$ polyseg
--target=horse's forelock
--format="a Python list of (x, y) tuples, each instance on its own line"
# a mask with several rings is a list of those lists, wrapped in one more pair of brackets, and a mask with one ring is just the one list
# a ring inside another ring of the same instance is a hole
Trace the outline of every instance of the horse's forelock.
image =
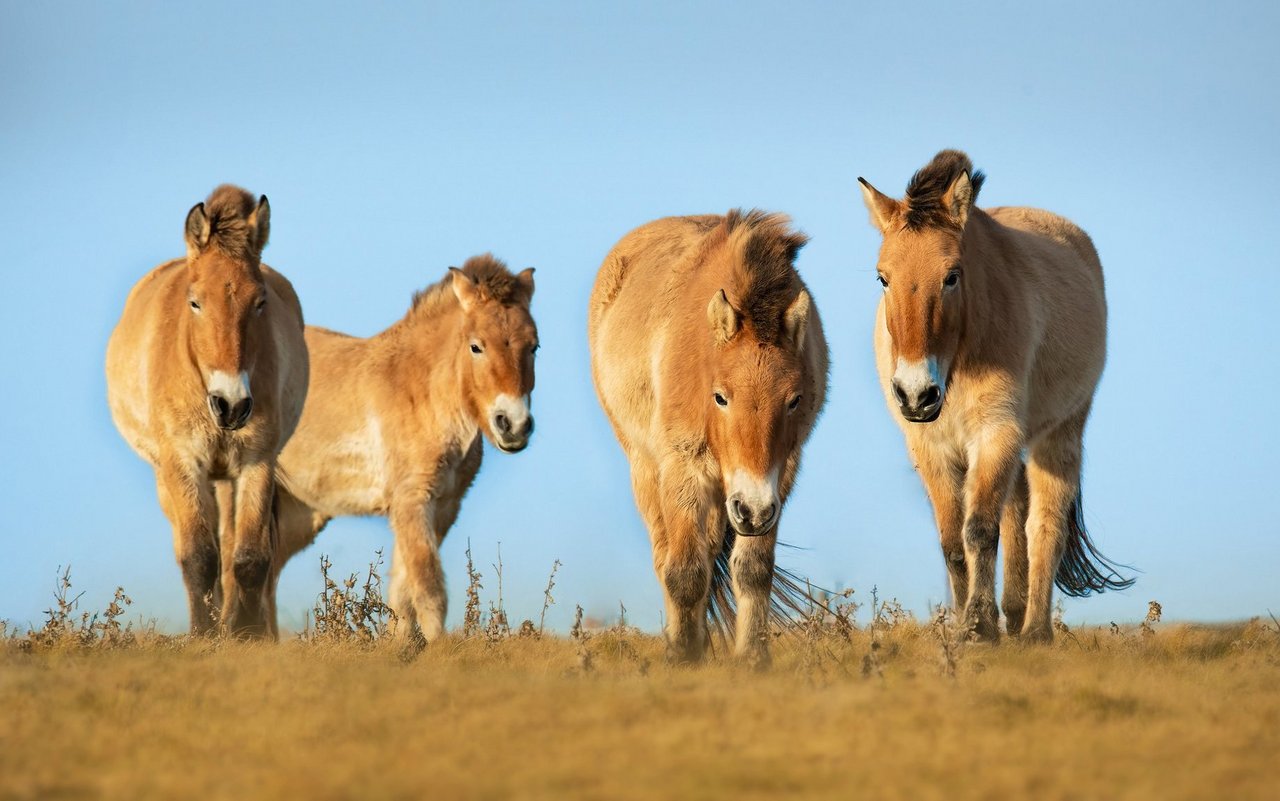
[(204, 203), (206, 216), (209, 222), (209, 240), (226, 254), (234, 258), (247, 261), (256, 261), (260, 256), (255, 231), (250, 219), (258, 204), (257, 199), (246, 190), (228, 183), (215, 188)]
[[(459, 270), (476, 282), (477, 289), (482, 297), (493, 300), (503, 305), (528, 305), (530, 298), (527, 288), (507, 267), (506, 263), (490, 254), (486, 253), (467, 259)], [(411, 308), (416, 309), (437, 299), (452, 297), (450, 276), (446, 274), (442, 280), (414, 294)]]
[(776, 342), (782, 337), (783, 316), (794, 299), (801, 283), (793, 266), (797, 253), (808, 241), (807, 235), (790, 229), (790, 220), (786, 215), (753, 210), (746, 212), (735, 210), (726, 215), (724, 226), (728, 235), (728, 245), (734, 255), (735, 301), (742, 306), (739, 310), (750, 322), (761, 341)]
[(915, 230), (930, 227), (954, 227), (956, 223), (944, 200), (945, 193), (962, 173), (969, 175), (972, 197), (971, 202), (975, 202), (985, 179), (985, 174), (974, 170), (972, 160), (964, 153), (957, 150), (943, 150), (934, 157), (931, 162), (916, 172), (909, 181), (904, 200), (904, 223), (907, 228)]

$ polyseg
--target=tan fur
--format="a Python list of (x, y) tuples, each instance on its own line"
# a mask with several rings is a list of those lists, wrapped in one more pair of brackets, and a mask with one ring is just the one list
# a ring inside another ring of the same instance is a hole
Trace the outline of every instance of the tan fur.
[[(131, 447), (155, 467), (160, 503), (173, 528), (174, 547), (187, 587), (192, 632), (206, 632), (215, 622), (209, 599), (221, 595), (221, 624), (232, 631), (275, 636), (274, 616), (265, 599), (271, 559), (271, 511), (276, 457), (298, 422), (306, 393), (308, 366), (301, 307), (289, 281), (259, 261), (267, 239), (269, 212), (265, 196), (257, 201), (241, 189), (224, 185), (189, 212), (186, 228), (188, 256), (157, 267), (134, 286), (108, 345), (106, 363), (108, 399), (114, 423)], [(234, 430), (219, 427), (210, 408), (208, 383), (216, 370), (231, 375), (247, 374), (253, 405), (246, 424)], [(219, 534), (219, 518), (227, 528)]]
[[(633, 491), (652, 540), (654, 564), (665, 594), (667, 638), (675, 661), (698, 661), (708, 641), (707, 611), (715, 561), (730, 541), (729, 570), (737, 606), (736, 651), (754, 662), (767, 659), (765, 628), (773, 580), (777, 519), (759, 536), (725, 537), (729, 530), (728, 485), (735, 474), (778, 477), (778, 513), (796, 477), (802, 447), (826, 399), (827, 350), (818, 313), (792, 263), (805, 238), (789, 230), (785, 216), (734, 212), (726, 216), (668, 217), (633, 230), (614, 247), (600, 269), (590, 301), (588, 331), (594, 380), (599, 399), (631, 464)], [(720, 407), (712, 393), (721, 393), (728, 405)]]
[[(413, 639), (419, 629), (428, 642), (443, 631), (446, 608), (444, 579), (438, 551), (482, 462), (481, 431), (497, 445), (513, 451), (524, 448), (533, 421), (514, 445), (495, 430), (490, 408), (498, 396), (527, 397), (533, 390), (537, 331), (528, 307), (534, 290), (532, 268), (513, 276), (500, 261), (487, 255), (474, 258), (416, 297), (405, 317), (382, 333), (364, 340), (310, 325), (305, 331), (312, 358), (311, 385), (301, 424), (280, 458), (280, 565), (311, 543), (330, 518), (343, 515), (387, 516), (396, 539), (391, 564), (390, 602), (400, 619), (399, 635)], [(472, 344), (483, 349), (480, 355), (472, 354)]]
[[(1088, 555), (1110, 568), (1073, 522), (1078, 503), (1083, 427), (1106, 356), (1106, 306), (1101, 265), (1089, 237), (1071, 222), (1049, 212), (1028, 208), (980, 209), (973, 205), (983, 180), (961, 152), (945, 151), (914, 178), (904, 201), (891, 200), (863, 181), (863, 193), (874, 223), (884, 234), (877, 270), (887, 285), (877, 313), (874, 336), (877, 365), (885, 395), (932, 503), (952, 586), (953, 603), (981, 639), (998, 637), (994, 572), (998, 538), (1007, 546), (1003, 604), (1011, 632), (1033, 640), (1051, 640), (1052, 594), (1055, 576), (1079, 593), (1126, 585), (1101, 576), (1088, 562)], [(893, 384), (899, 365), (934, 358), (945, 387), (940, 412), (932, 422), (911, 422), (904, 418)], [(1081, 585), (1062, 578), (1064, 552), (1071, 564), (1098, 579)], [(959, 274), (955, 288), (944, 285), (952, 272)]]

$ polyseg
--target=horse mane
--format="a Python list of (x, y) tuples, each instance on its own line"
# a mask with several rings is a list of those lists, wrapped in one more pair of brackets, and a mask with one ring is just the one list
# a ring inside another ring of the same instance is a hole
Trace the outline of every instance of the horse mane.
[[(469, 257), (459, 269), (475, 281), (482, 298), (493, 300), (503, 305), (527, 304), (530, 299), (525, 288), (504, 262), (489, 253)], [(455, 298), (452, 289), (452, 277), (447, 273), (441, 280), (413, 295), (411, 311), (421, 311), (432, 312), (440, 308), (442, 304)]]
[(909, 181), (904, 202), (907, 209), (904, 216), (906, 228), (917, 230), (929, 227), (955, 227), (955, 222), (943, 199), (946, 192), (961, 173), (969, 174), (972, 190), (972, 198), (975, 203), (986, 176), (981, 170), (975, 171), (971, 159), (961, 151), (949, 149), (939, 152), (930, 163), (916, 172)]
[(786, 310), (795, 299), (798, 280), (794, 267), (794, 261), (798, 252), (809, 240), (806, 234), (790, 229), (791, 219), (784, 214), (767, 212), (757, 209), (746, 211), (734, 208), (723, 218), (722, 227), (724, 240), (731, 253), (737, 254), (733, 267), (735, 303), (762, 341), (775, 342), (780, 339), (783, 319)]
[(256, 261), (261, 257), (260, 242), (266, 237), (259, 237), (256, 228), (250, 224), (250, 217), (258, 206), (258, 199), (242, 188), (229, 184), (222, 184), (213, 190), (204, 203), (205, 212), (209, 225), (209, 241), (230, 257), (244, 261)]

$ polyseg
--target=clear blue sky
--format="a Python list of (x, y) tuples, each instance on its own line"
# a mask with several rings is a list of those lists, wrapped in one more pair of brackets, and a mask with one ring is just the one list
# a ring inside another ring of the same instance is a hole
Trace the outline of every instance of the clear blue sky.
[[(1067, 603), (1069, 621), (1135, 620), (1157, 598), (1171, 617), (1212, 620), (1280, 611), (1280, 522), (1269, 504), (1280, 485), (1275, 295), (1280, 284), (1280, 13), (1275, 3), (897, 4), (456, 4), (340, 3), (323, 9), (280, 3), (0, 3), (0, 376), (0, 620), (37, 621), (48, 604), (57, 566), (69, 563), (90, 607), (102, 608), (116, 584), (124, 584), (142, 614), (185, 627), (185, 596), (149, 468), (113, 430), (104, 398), (103, 351), (130, 285), (155, 264), (181, 254), (184, 213), (223, 180), (269, 195), (274, 213), (266, 260), (293, 279), (310, 322), (364, 336), (401, 316), (413, 293), (471, 254), (491, 250), (517, 267), (537, 267), (536, 315), (541, 332), (534, 443), (517, 457), (487, 449), (484, 467), (443, 550), (452, 603), (449, 625), (459, 624), (468, 537), (487, 578), (500, 541), (512, 617), (536, 616), (550, 563), (563, 560), (551, 622), (565, 628), (575, 602), (602, 616), (625, 602), (635, 623), (656, 628), (661, 605), (644, 531), (631, 501), (626, 464), (593, 397), (584, 334), (588, 288), (604, 254), (626, 230), (658, 216), (755, 206), (788, 212), (813, 239), (797, 262), (821, 309), (832, 351), (831, 396), (783, 521), (784, 563), (824, 584), (854, 586), (865, 601), (873, 584), (917, 611), (944, 597), (944, 572), (929, 509), (876, 384), (871, 351), (878, 235), (868, 224), (854, 179), (861, 174), (892, 195), (941, 147), (964, 148), (989, 175), (981, 204), (1036, 204), (1068, 215), (1093, 235), (1106, 269), (1111, 316), (1109, 359), (1086, 440), (1086, 519), (1107, 555), (1143, 569), (1133, 591)], [(354, 571), (391, 540), (384, 520), (336, 520), (284, 573), (281, 620), (297, 628), (319, 589), (319, 553)]]

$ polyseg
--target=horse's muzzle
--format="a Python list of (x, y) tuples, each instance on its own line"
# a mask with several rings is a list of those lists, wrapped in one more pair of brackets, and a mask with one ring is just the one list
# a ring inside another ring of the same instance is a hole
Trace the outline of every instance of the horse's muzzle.
[(248, 421), (251, 415), (253, 407), (253, 399), (249, 395), (233, 404), (220, 394), (210, 393), (207, 397), (209, 408), (219, 428), (226, 430), (237, 430), (243, 427)]

